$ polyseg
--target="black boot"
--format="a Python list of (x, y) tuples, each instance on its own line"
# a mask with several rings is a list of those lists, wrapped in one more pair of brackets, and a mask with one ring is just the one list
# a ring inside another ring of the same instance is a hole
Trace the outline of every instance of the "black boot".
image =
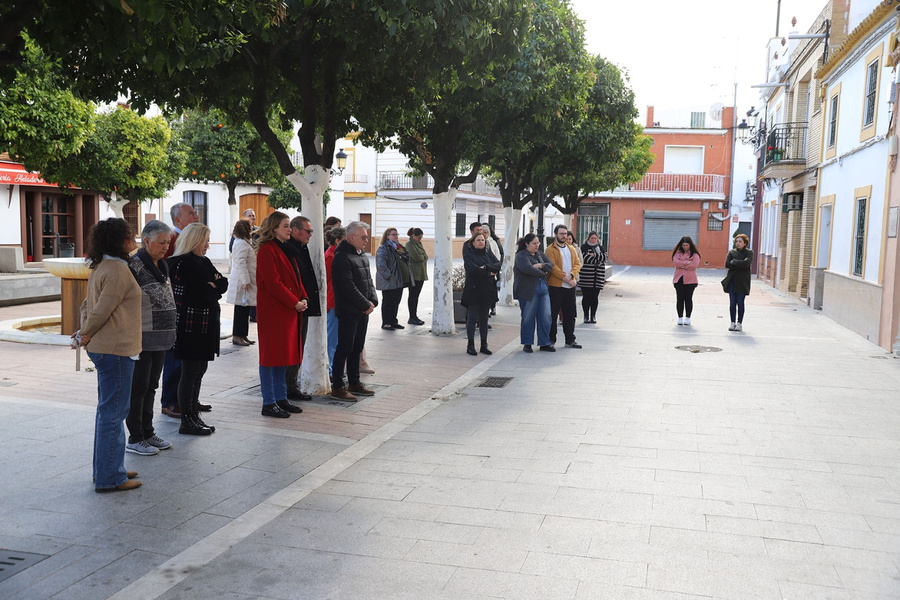
[(207, 424), (200, 418), (199, 412), (195, 411), (192, 417), (197, 424), (204, 428), (208, 429), (212, 432), (216, 431), (215, 427)]
[(210, 428), (206, 427), (199, 423), (197, 418), (193, 414), (189, 415), (182, 414), (181, 421), (181, 425), (179, 429), (179, 434), (192, 435), (197, 435), (202, 436), (209, 435), (213, 432)]
[(477, 353), (474, 346), (474, 342), (470, 341), (467, 347), (467, 354), (468, 354), (472, 356), (476, 356), (478, 354)]
[(492, 355), (492, 351), (489, 350), (487, 344), (485, 343), (481, 345), (480, 352), (483, 354), (488, 355)]

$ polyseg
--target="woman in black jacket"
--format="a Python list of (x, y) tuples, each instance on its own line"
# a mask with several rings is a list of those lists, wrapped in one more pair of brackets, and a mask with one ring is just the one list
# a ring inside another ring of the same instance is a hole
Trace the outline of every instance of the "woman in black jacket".
[(205, 255), (209, 247), (210, 229), (201, 223), (192, 223), (183, 230), (177, 240), (175, 250), (169, 262), (177, 314), (174, 356), (182, 361), (182, 373), (178, 388), (178, 396), (181, 413), (181, 426), (178, 433), (193, 435), (208, 435), (215, 431), (214, 427), (205, 424), (199, 416), (199, 410), (209, 410), (209, 406), (199, 404), (200, 386), (209, 362), (219, 354), (220, 326), (219, 300), (227, 290), (228, 280), (220, 274)]
[(581, 248), (583, 259), (582, 266), (578, 280), (578, 285), (582, 291), (582, 300), (584, 323), (596, 323), (596, 314), (598, 306), (598, 297), (605, 284), (605, 276), (607, 255), (601, 244), (597, 232), (591, 231)]
[(728, 270), (726, 277), (722, 282), (724, 290), (730, 295), (730, 313), (731, 323), (728, 330), (742, 332), (742, 322), (745, 310), (744, 300), (746, 295), (750, 294), (751, 276), (750, 270), (753, 259), (753, 251), (749, 249), (749, 238), (744, 234), (738, 234), (734, 239), (734, 248), (726, 255), (725, 266)]
[(468, 342), (467, 353), (473, 356), (477, 354), (474, 345), (474, 337), (476, 321), (480, 331), (481, 343), (480, 352), (488, 355), (492, 354), (487, 345), (488, 329), (488, 316), (490, 309), (497, 301), (496, 277), (500, 270), (500, 263), (495, 256), (486, 249), (485, 235), (479, 232), (466, 242), (468, 249), (463, 255), (466, 278), (461, 300), (461, 304), (467, 308), (467, 322), (466, 327)]

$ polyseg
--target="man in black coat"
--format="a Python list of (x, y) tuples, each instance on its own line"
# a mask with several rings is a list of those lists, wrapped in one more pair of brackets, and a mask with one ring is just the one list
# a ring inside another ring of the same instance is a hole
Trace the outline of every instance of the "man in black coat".
[[(307, 310), (301, 313), (301, 339), (305, 343), (307, 336), (309, 317), (322, 317), (319, 293), (318, 281), (314, 270), (308, 246), (313, 230), (309, 219), (300, 215), (290, 221), (291, 236), (285, 247), (291, 254), (299, 270), (301, 281), (307, 294), (308, 306)], [(297, 400), (311, 400), (311, 396), (300, 391), (298, 381), (300, 364), (286, 367), (287, 398)]]
[[(377, 305), (378, 300), (370, 270), (369, 259), (363, 251), (369, 244), (368, 225), (358, 221), (349, 223), (346, 229), (347, 237), (336, 248), (331, 268), (332, 284), (335, 301), (335, 315), (338, 320), (338, 341), (332, 365), (332, 398), (343, 401), (356, 401), (358, 395), (369, 396), (375, 394), (360, 382), (360, 359), (364, 346), (369, 316)], [(349, 386), (344, 386), (344, 370), (346, 364)]]

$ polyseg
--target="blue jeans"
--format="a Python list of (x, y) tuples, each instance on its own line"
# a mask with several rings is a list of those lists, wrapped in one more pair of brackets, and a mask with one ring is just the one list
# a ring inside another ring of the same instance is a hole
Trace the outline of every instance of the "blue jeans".
[(275, 403), (279, 400), (287, 400), (286, 366), (274, 367), (269, 367), (259, 366), (261, 389), (264, 405), (270, 405)]
[(742, 323), (745, 310), (745, 300), (746, 294), (734, 291), (734, 282), (733, 280), (729, 283), (730, 311), (731, 323)]
[(334, 355), (337, 347), (338, 339), (338, 321), (333, 308), (327, 311), (327, 347), (329, 371), (329, 378), (331, 375)]
[(538, 283), (532, 299), (525, 301), (520, 298), (519, 302), (521, 311), (521, 321), (520, 340), (523, 345), (532, 345), (534, 340), (535, 326), (537, 330), (538, 346), (551, 345), (550, 339), (551, 313), (549, 291), (545, 280), (541, 279)]
[(166, 351), (163, 369), (162, 383), (161, 402), (162, 407), (178, 407), (179, 403), (177, 390), (181, 377), (181, 361), (174, 356), (174, 350), (170, 349)]
[(126, 482), (127, 478), (124, 462), (126, 439), (124, 421), (129, 412), (132, 380), (135, 365), (135, 361), (128, 357), (106, 354), (95, 353), (88, 351), (88, 355), (96, 369), (98, 380), (98, 403), (95, 421), (95, 433), (93, 457), (93, 475), (96, 489), (113, 488)]

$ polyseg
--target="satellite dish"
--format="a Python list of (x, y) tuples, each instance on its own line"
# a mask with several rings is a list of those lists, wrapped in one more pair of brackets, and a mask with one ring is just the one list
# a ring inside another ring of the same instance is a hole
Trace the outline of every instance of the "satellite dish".
[(716, 121), (720, 121), (723, 114), (724, 104), (720, 103), (716, 103), (710, 107), (709, 113), (712, 120)]

